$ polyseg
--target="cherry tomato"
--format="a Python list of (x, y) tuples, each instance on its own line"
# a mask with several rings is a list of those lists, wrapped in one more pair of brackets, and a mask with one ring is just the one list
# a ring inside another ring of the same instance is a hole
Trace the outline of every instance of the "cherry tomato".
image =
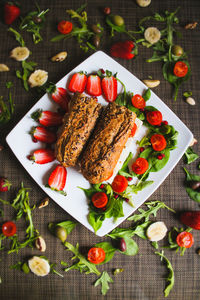
[(16, 224), (14, 222), (10, 221), (6, 222), (2, 225), (2, 231), (3, 235), (9, 237), (9, 236), (13, 236), (16, 232)]
[(162, 113), (159, 111), (149, 111), (148, 113), (147, 111), (146, 117), (147, 121), (152, 125), (160, 125), (162, 121)]
[(173, 70), (175, 76), (180, 77), (185, 77), (188, 72), (188, 68), (187, 64), (181, 61), (180, 61), (176, 62), (176, 63)]
[(137, 94), (133, 96), (131, 100), (132, 101), (132, 105), (137, 108), (140, 109), (141, 109), (145, 108), (146, 104), (145, 100), (144, 99), (141, 95)]
[(68, 21), (66, 21), (62, 20), (64, 21), (59, 22), (57, 28), (59, 32), (63, 34), (67, 34), (71, 32), (73, 27), (72, 23)]
[(105, 251), (101, 248), (93, 247), (95, 248), (91, 248), (88, 253), (88, 259), (91, 263), (95, 264), (99, 264), (102, 263), (105, 259)]
[(194, 241), (193, 235), (189, 232), (185, 231), (180, 233), (179, 233), (176, 239), (176, 243), (177, 241), (178, 246), (186, 248), (189, 248), (193, 245)]
[(132, 138), (135, 134), (137, 130), (137, 126), (135, 122), (134, 125), (131, 131), (131, 136)]
[(165, 139), (163, 135), (159, 134), (155, 134), (153, 135), (152, 136), (150, 140), (152, 145), (152, 146), (155, 151), (161, 151), (165, 149), (167, 145), (166, 139)]
[(93, 194), (92, 198), (92, 202), (94, 206), (98, 208), (101, 208), (105, 207), (108, 201), (108, 197), (107, 196), (104, 192), (98, 192), (94, 194)]
[(133, 162), (132, 168), (133, 172), (139, 175), (142, 174), (144, 174), (147, 170), (149, 166), (148, 162), (145, 158), (139, 157), (139, 159), (138, 157), (134, 163)]
[(112, 183), (112, 187), (114, 192), (119, 193), (121, 193), (125, 191), (128, 185), (128, 181), (127, 180), (124, 176), (120, 175), (117, 175), (114, 179)]

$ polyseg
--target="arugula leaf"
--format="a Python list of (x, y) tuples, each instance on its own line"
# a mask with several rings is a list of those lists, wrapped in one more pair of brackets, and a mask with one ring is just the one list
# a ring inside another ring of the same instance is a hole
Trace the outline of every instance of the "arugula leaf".
[(169, 294), (174, 285), (174, 279), (175, 281), (174, 275), (174, 271), (170, 261), (169, 260), (163, 253), (164, 252), (159, 253), (161, 252), (156, 252), (154, 253), (158, 255), (162, 258), (160, 259), (164, 259), (167, 265), (167, 267), (169, 271), (168, 277), (166, 279), (167, 283), (168, 281), (169, 283), (165, 289), (164, 292), (165, 297), (168, 297)]
[(200, 180), (200, 176), (191, 174), (185, 167), (184, 170), (186, 174), (186, 191), (190, 198), (196, 202), (200, 203), (200, 192), (197, 191), (199, 190), (194, 190), (190, 187), (192, 182), (194, 181), (195, 183), (195, 181), (199, 182)]
[(7, 103), (3, 101), (3, 98), (4, 97), (0, 96), (0, 126), (5, 124), (9, 122), (12, 117), (12, 116), (14, 112), (14, 103), (10, 92), (9, 94), (8, 105)]
[(159, 249), (158, 242), (151, 242), (151, 245), (156, 249), (158, 249), (158, 247)]
[(15, 30), (11, 27), (7, 30), (13, 33), (15, 35), (16, 41), (18, 41), (21, 47), (25, 47), (25, 43), (21, 34)]
[(101, 293), (104, 295), (106, 295), (107, 291), (108, 291), (109, 287), (108, 283), (113, 283), (113, 280), (112, 279), (106, 271), (103, 271), (103, 272), (100, 278), (98, 279), (97, 280), (94, 285), (95, 287), (99, 285), (100, 284), (102, 285), (101, 289)]
[(65, 277), (55, 269), (56, 263), (51, 263), (50, 266), (50, 273), (53, 273), (61, 277)]
[(70, 242), (65, 242), (64, 244), (67, 249), (68, 250), (74, 253), (74, 257), (71, 259), (78, 259), (79, 261), (70, 267), (65, 269), (66, 273), (67, 272), (70, 270), (74, 269), (78, 270), (82, 273), (83, 272), (85, 272), (85, 274), (95, 273), (95, 274), (99, 275), (101, 274), (98, 270), (95, 265), (89, 262), (79, 251), (79, 244), (77, 243), (75, 248), (72, 244), (68, 243)]
[(19, 261), (20, 262), (15, 263), (17, 264), (11, 265), (8, 267), (11, 269), (21, 270), (21, 268), (23, 263)]
[(188, 165), (189, 164), (193, 162), (200, 157), (199, 156), (199, 155), (195, 153), (191, 147), (188, 147), (188, 148), (185, 153), (184, 156), (185, 154), (185, 161)]
[(132, 221), (137, 222), (142, 220), (143, 218), (145, 221), (145, 222), (149, 221), (150, 216), (153, 215), (155, 217), (156, 217), (157, 211), (162, 208), (165, 208), (169, 210), (174, 213), (175, 213), (175, 211), (167, 206), (165, 203), (158, 200), (156, 201), (146, 202), (145, 205), (146, 205), (148, 209), (146, 210), (140, 208), (137, 210), (141, 213), (139, 214), (135, 214), (127, 219), (130, 221)]

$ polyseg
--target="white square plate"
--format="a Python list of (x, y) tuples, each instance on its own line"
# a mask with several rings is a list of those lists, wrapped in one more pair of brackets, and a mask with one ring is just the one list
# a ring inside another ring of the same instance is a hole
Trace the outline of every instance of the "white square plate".
[[(50, 173), (55, 166), (57, 162), (52, 162), (45, 165), (40, 165), (34, 164), (26, 157), (34, 150), (38, 149), (43, 146), (42, 143), (34, 144), (28, 133), (32, 126), (36, 126), (36, 122), (30, 117), (32, 113), (38, 109), (52, 110), (56, 111), (57, 107), (46, 93), (29, 111), (20, 121), (8, 135), (6, 139), (8, 144), (17, 158), (30, 175), (49, 196), (68, 213), (93, 232), (93, 229), (88, 222), (87, 217), (89, 211), (88, 206), (88, 202), (83, 191), (77, 187), (89, 188), (90, 184), (75, 168), (67, 168), (67, 181), (65, 189), (67, 193), (66, 197), (44, 186), (48, 181), (48, 177)], [(140, 206), (144, 203), (166, 178), (178, 162), (186, 150), (193, 137), (192, 133), (174, 113), (151, 91), (151, 98), (147, 105), (152, 105), (162, 112), (164, 120), (168, 120), (169, 124), (174, 126), (179, 133), (178, 138), (178, 144), (176, 149), (171, 152), (169, 161), (165, 167), (157, 173), (151, 173), (149, 178), (155, 182), (152, 185), (146, 188), (133, 197), (135, 206), (133, 209), (129, 204), (124, 203), (124, 217), (120, 218), (114, 223), (112, 218), (104, 221), (102, 226), (97, 232), (97, 236), (103, 236), (115, 228), (136, 210)], [(108, 69), (114, 73), (118, 72), (118, 78), (123, 81), (128, 91), (141, 94), (146, 90), (146, 86), (132, 74), (122, 66), (102, 51), (98, 51), (92, 55), (70, 72), (57, 83), (57, 86), (66, 88), (66, 83), (73, 73), (81, 71), (85, 71), (91, 73), (100, 69)], [(141, 128), (137, 137), (139, 140), (144, 134), (144, 129)], [(99, 96), (99, 102), (106, 105), (104, 98)], [(118, 88), (120, 93), (121, 87)]]

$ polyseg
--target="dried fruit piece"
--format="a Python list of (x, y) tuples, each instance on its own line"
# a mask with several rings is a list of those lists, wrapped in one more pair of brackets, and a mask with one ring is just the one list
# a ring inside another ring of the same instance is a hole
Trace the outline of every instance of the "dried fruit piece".
[(28, 82), (31, 88), (44, 85), (46, 82), (48, 78), (48, 72), (38, 69), (40, 70), (35, 70), (30, 76), (28, 80)]
[(67, 52), (65, 51), (61, 52), (60, 52), (55, 55), (51, 58), (51, 61), (56, 62), (61, 62), (65, 60), (67, 56)]
[(17, 47), (13, 49), (10, 54), (10, 57), (18, 61), (23, 61), (27, 59), (29, 57), (30, 53), (29, 49), (26, 47)]
[(143, 82), (147, 87), (152, 88), (156, 87), (160, 84), (160, 80), (146, 79), (147, 80), (143, 80)]
[(0, 64), (0, 72), (10, 71), (8, 70), (10, 70), (8, 66), (4, 64)]
[(36, 248), (42, 252), (45, 252), (46, 250), (46, 245), (45, 241), (42, 236), (40, 236), (35, 240), (35, 244)]
[(192, 23), (190, 23), (184, 26), (186, 27), (183, 28), (188, 29), (195, 29), (198, 23), (196, 22)]

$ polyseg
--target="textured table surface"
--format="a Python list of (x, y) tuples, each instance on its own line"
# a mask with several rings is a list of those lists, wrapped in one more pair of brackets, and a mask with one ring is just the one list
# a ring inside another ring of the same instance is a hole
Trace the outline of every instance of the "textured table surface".
[[(59, 264), (62, 259), (70, 264), (71, 253), (66, 251), (59, 241), (50, 234), (47, 229), (47, 223), (73, 219), (51, 199), (49, 206), (41, 210), (35, 209), (33, 213), (34, 224), (46, 241), (47, 247), (45, 254), (51, 262), (58, 262), (58, 270), (65, 274), (63, 279), (54, 274), (41, 278), (15, 270), (8, 269), (10, 265), (23, 261), (34, 254), (39, 255), (38, 250), (29, 248), (22, 250), (18, 254), (9, 254), (1, 250), (0, 275), (2, 282), (0, 286), (0, 299), (5, 300), (19, 299), (24, 300), (47, 299), (51, 300), (78, 299), (122, 299), (147, 300), (164, 299), (163, 291), (166, 285), (165, 278), (167, 274), (166, 267), (155, 253), (149, 242), (136, 237), (135, 239), (139, 246), (139, 253), (133, 257), (117, 254), (114, 259), (107, 264), (99, 267), (100, 271), (107, 270), (114, 279), (114, 283), (110, 285), (110, 289), (105, 297), (101, 295), (100, 287), (93, 287), (97, 275), (89, 275), (81, 274), (77, 271), (63, 272)], [(150, 74), (153, 78), (161, 80), (161, 84), (154, 91), (190, 129), (198, 141), (200, 138), (200, 116), (199, 93), (200, 39), (199, 24), (195, 30), (184, 30), (184, 25), (195, 21), (200, 22), (200, 2), (196, 0), (168, 0), (164, 1), (154, 0), (148, 8), (141, 8), (137, 6), (134, 0), (126, 0), (94, 1), (88, 0), (87, 10), (90, 23), (100, 22), (106, 29), (106, 36), (100, 49), (109, 54), (110, 45), (115, 41), (125, 39), (124, 35), (116, 35), (112, 40), (109, 36), (108, 29), (105, 24), (102, 8), (110, 5), (113, 14), (118, 14), (124, 17), (128, 29), (135, 30), (138, 22), (141, 18), (155, 12), (161, 12), (165, 10), (174, 11), (177, 7), (181, 6), (178, 16), (181, 22), (176, 26), (182, 34), (182, 38), (179, 42), (188, 54), (192, 72), (191, 78), (181, 87), (177, 101), (172, 101), (172, 87), (163, 79), (160, 62), (149, 64), (144, 60), (152, 55), (152, 50), (140, 47), (137, 59), (128, 61), (129, 60), (115, 59), (140, 79), (146, 79)], [(0, 128), (0, 144), (4, 145), (4, 150), (0, 152), (0, 175), (8, 178), (12, 183), (12, 190), (8, 193), (1, 193), (0, 197), (6, 199), (13, 198), (22, 181), (26, 187), (31, 187), (30, 196), (31, 204), (38, 204), (46, 195), (32, 179), (17, 160), (5, 142), (5, 137), (39, 98), (38, 94), (32, 91), (26, 92), (15, 75), (15, 70), (19, 67), (19, 63), (9, 58), (9, 52), (18, 44), (8, 31), (1, 18), (0, 35), (0, 63), (6, 63), (10, 68), (9, 72), (0, 73), (0, 95), (7, 97), (8, 91), (5, 86), (6, 82), (11, 81), (15, 84), (12, 89), (15, 105), (15, 114), (11, 121), (5, 126)], [(67, 0), (47, 1), (43, 0), (39, 2), (41, 9), (50, 8), (42, 34), (44, 41), (34, 46), (29, 33), (22, 34), (32, 54), (31, 59), (38, 63), (39, 68), (48, 71), (50, 80), (55, 83), (92, 53), (83, 53), (75, 40), (71, 39), (51, 44), (50, 39), (57, 34), (56, 29), (57, 22), (66, 18), (65, 9), (76, 9), (85, 2), (78, 0)], [(175, 276), (175, 285), (168, 298), (182, 300), (192, 300), (200, 299), (200, 258), (195, 251), (200, 245), (200, 238), (199, 233), (194, 231), (195, 245), (182, 256), (170, 250), (165, 250), (165, 254), (170, 260), (174, 268)], [(177, 211), (188, 210), (198, 210), (199, 206), (187, 196), (184, 186), (183, 158), (155, 193), (151, 196), (149, 200), (161, 200)], [(97, 237), (83, 226), (79, 224), (67, 240), (74, 245), (78, 242), (83, 252), (96, 243), (108, 239)], [(165, 222), (168, 227), (181, 226), (172, 213), (161, 209), (156, 218)], [(53, 63), (49, 60), (54, 54), (67, 49), (68, 57), (63, 63)], [(182, 93), (187, 90), (192, 90), (197, 106), (190, 106), (183, 100)], [(21, 1), (22, 13), (27, 13), (35, 8), (33, 1)], [(0, 223), (12, 217), (10, 208), (4, 207), (4, 217), (0, 217)], [(198, 174), (197, 161), (187, 167), (191, 172)], [(124, 272), (114, 277), (111, 272), (115, 268), (124, 268)], [(200, 154), (199, 143), (193, 149)], [(125, 227), (129, 226), (130, 222), (126, 221), (120, 226)], [(24, 229), (24, 224), (19, 222), (19, 231)], [(18, 21), (12, 25), (18, 31)]]

